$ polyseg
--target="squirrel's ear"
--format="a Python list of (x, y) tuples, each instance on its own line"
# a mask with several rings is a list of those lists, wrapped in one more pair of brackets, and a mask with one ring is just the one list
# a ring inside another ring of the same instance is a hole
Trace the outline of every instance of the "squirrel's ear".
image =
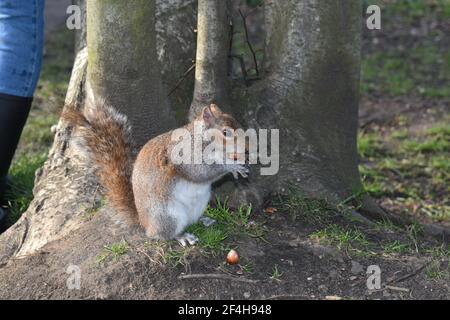
[(214, 117), (213, 111), (211, 108), (211, 106), (207, 106), (203, 108), (202, 113), (202, 117), (204, 121), (207, 125), (211, 125), (213, 124), (215, 120), (215, 115)]

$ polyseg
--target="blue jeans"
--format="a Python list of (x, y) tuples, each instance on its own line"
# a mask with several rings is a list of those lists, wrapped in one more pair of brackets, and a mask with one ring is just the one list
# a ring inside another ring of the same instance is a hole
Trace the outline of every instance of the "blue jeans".
[(44, 10), (45, 0), (0, 0), (0, 93), (23, 97), (32, 97), (34, 93), (40, 73), (42, 58), (44, 35)]

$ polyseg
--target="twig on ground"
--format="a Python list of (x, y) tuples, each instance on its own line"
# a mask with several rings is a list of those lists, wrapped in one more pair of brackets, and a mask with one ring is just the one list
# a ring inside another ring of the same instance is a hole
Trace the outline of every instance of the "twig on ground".
[(140, 248), (136, 247), (133, 248), (137, 251), (137, 252), (142, 254), (149, 259), (150, 262), (160, 265), (162, 265), (161, 261), (155, 259), (150, 256), (150, 255)]
[(310, 297), (299, 295), (295, 295), (285, 294), (283, 295), (276, 295), (268, 297), (267, 300), (283, 300), (291, 298), (292, 299), (310, 299)]
[(387, 285), (386, 284), (385, 289), (395, 290), (393, 291), (409, 292), (410, 290), (411, 289), (399, 287)]
[(188, 274), (186, 275), (182, 275), (178, 276), (178, 279), (182, 280), (189, 279), (213, 279), (228, 280), (241, 282), (252, 283), (257, 283), (261, 281), (257, 280), (254, 280), (241, 277), (237, 277), (224, 274)]
[(394, 279), (388, 282), (388, 284), (398, 283), (406, 280), (417, 275), (418, 274), (425, 268), (429, 265), (430, 262), (426, 263), (411, 273), (397, 279)]

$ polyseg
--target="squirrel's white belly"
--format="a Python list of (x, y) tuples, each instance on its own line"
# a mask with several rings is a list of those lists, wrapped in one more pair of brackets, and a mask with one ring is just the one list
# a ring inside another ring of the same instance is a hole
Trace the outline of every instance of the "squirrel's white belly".
[(206, 208), (211, 196), (211, 183), (203, 184), (195, 183), (182, 179), (180, 179), (174, 187), (168, 204), (168, 214), (174, 218), (177, 224), (176, 233), (179, 234), (188, 226), (198, 221), (198, 220), (202, 215)]

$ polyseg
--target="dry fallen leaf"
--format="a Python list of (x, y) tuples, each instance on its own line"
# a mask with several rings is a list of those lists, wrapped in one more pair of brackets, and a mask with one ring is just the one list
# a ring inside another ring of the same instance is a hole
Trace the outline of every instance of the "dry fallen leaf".
[(265, 213), (272, 214), (278, 211), (277, 210), (277, 209), (273, 207), (268, 207), (263, 210)]

